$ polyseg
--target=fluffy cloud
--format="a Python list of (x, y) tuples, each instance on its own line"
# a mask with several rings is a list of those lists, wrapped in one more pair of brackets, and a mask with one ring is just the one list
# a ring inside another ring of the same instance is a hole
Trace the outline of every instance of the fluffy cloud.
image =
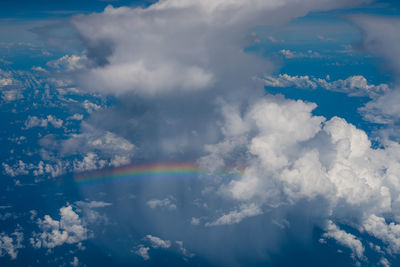
[(21, 160), (19, 160), (18, 163), (13, 166), (11, 166), (6, 163), (2, 163), (5, 173), (10, 176), (13, 177), (20, 175), (25, 175), (29, 174), (29, 166)]
[(184, 246), (184, 245), (183, 241), (175, 241), (178, 246), (181, 253), (186, 257), (191, 258), (195, 256), (195, 254), (188, 251)]
[(34, 116), (29, 116), (27, 120), (25, 122), (25, 128), (23, 129), (28, 129), (36, 127), (47, 127), (50, 123), (53, 127), (57, 128), (61, 128), (63, 125), (63, 120), (59, 119), (52, 115), (49, 115), (45, 118), (43, 118), (39, 119), (38, 117)]
[(176, 208), (175, 199), (172, 197), (170, 196), (166, 198), (161, 200), (157, 199), (152, 199), (148, 201), (147, 202), (146, 204), (152, 209), (161, 208), (165, 208), (171, 210), (175, 210)]
[(262, 214), (261, 210), (258, 206), (253, 203), (254, 204), (252, 204), (248, 206), (243, 205), (236, 211), (232, 211), (227, 214), (222, 215), (222, 216), (215, 221), (210, 223), (206, 223), (206, 226), (214, 226), (232, 224), (238, 223), (244, 219), (248, 217), (254, 216)]
[(13, 260), (17, 258), (18, 254), (18, 250), (22, 248), (24, 246), (22, 245), (23, 239), (23, 233), (18, 229), (10, 235), (5, 234), (4, 232), (0, 234), (0, 257), (1, 257), (8, 254)]
[(278, 77), (268, 76), (268, 74), (265, 78), (265, 85), (269, 87), (293, 87), (301, 89), (314, 89), (321, 88), (332, 91), (345, 93), (351, 96), (365, 96), (373, 98), (380, 96), (389, 91), (389, 86), (386, 84), (374, 85), (368, 84), (367, 79), (361, 75), (351, 76), (344, 80), (340, 79), (335, 81), (329, 81), (329, 79), (325, 79), (317, 78), (306, 76), (291, 76), (287, 74), (280, 74)]
[(338, 243), (351, 249), (354, 257), (356, 257), (361, 260), (365, 259), (364, 258), (364, 253), (365, 249), (360, 240), (358, 240), (355, 236), (344, 231), (330, 221), (328, 221), (326, 228), (326, 233), (323, 234), (323, 237), (327, 238), (331, 238), (335, 239)]
[(308, 50), (307, 53), (300, 53), (289, 50), (283, 49), (278, 52), (283, 55), (286, 59), (301, 58), (320, 58), (321, 56), (319, 53), (311, 50)]
[(166, 249), (170, 247), (171, 246), (171, 242), (168, 240), (163, 240), (158, 237), (150, 235), (146, 235), (146, 239), (150, 242), (152, 247), (155, 248), (161, 248)]
[(77, 211), (81, 212), (83, 215), (83, 220), (87, 223), (92, 224), (107, 223), (109, 218), (105, 215), (100, 213), (98, 210), (99, 209), (111, 206), (113, 204), (111, 203), (100, 201), (92, 201), (88, 202), (82, 201), (77, 201), (75, 204), (77, 205), (79, 209)]
[[(199, 162), (210, 170), (226, 168), (233, 152), (240, 162), (245, 160), (247, 166), (241, 175), (217, 186), (219, 194), (242, 203), (242, 208), (224, 213), (219, 219), (205, 224), (209, 226), (237, 223), (248, 217), (262, 214), (262, 209), (295, 205), (305, 200), (312, 204), (324, 200), (324, 211), (318, 211), (318, 219), (315, 224), (327, 225), (325, 237), (334, 239), (339, 243), (350, 248), (358, 259), (362, 260), (364, 248), (360, 239), (338, 228), (337, 223), (353, 227), (357, 231), (366, 232), (385, 243), (387, 251), (397, 253), (399, 247), (398, 226), (400, 186), (395, 177), (399, 176), (400, 144), (392, 142), (382, 149), (373, 149), (366, 133), (340, 118), (335, 117), (328, 121), (321, 117), (314, 116), (310, 113), (315, 108), (314, 104), (280, 98), (267, 97), (251, 106), (247, 112), (242, 112), (230, 106), (224, 126), (225, 140), (208, 148), (209, 154)], [(356, 219), (349, 221), (343, 219), (343, 214), (352, 214)], [(396, 217), (396, 222), (387, 223), (386, 218)]]
[(87, 228), (83, 225), (81, 220), (78, 214), (74, 212), (71, 206), (67, 206), (60, 209), (60, 219), (59, 221), (52, 219), (49, 215), (45, 215), (43, 219), (38, 219), (37, 222), (38, 225), (42, 232), (37, 233), (35, 231), (30, 239), (32, 246), (36, 248), (46, 248), (51, 249), (55, 247), (60, 246), (64, 244), (75, 244), (82, 242), (88, 238), (88, 232)]
[(22, 82), (18, 80), (15, 76), (19, 76), (17, 74), (12, 71), (7, 71), (0, 69), (0, 83), (1, 95), (2, 99), (6, 102), (14, 101), (20, 99), (24, 97), (22, 93), (23, 88)]
[(56, 69), (60, 69), (68, 71), (75, 71), (84, 68), (85, 62), (88, 59), (84, 56), (80, 57), (81, 56), (74, 55), (68, 56), (70, 55), (66, 55), (56, 60), (47, 62), (46, 65), (49, 67)]
[(145, 247), (142, 245), (140, 245), (136, 251), (133, 252), (143, 258), (143, 260), (149, 260), (150, 258), (149, 253), (148, 255), (148, 251), (151, 249), (149, 247)]

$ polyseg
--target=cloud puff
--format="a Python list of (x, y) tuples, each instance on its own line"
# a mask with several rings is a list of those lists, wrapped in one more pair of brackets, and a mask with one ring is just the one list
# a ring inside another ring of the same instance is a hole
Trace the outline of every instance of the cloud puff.
[(49, 115), (45, 118), (43, 118), (39, 119), (38, 117), (34, 116), (29, 116), (25, 123), (24, 122), (25, 128), (23, 129), (28, 129), (36, 127), (47, 127), (50, 123), (53, 127), (57, 128), (61, 128), (63, 125), (63, 120), (59, 119), (52, 115)]
[(146, 204), (152, 209), (161, 208), (165, 208), (171, 210), (175, 210), (176, 208), (175, 199), (172, 197), (170, 196), (166, 198), (161, 200), (157, 199), (152, 199), (148, 201), (147, 202)]
[(0, 82), (1, 96), (4, 101), (7, 102), (13, 101), (24, 98), (22, 91), (24, 88), (22, 82), (17, 79), (16, 79), (18, 75), (12, 71), (7, 71), (0, 69)]
[(147, 261), (147, 260), (151, 259), (150, 258), (148, 251), (151, 249), (148, 247), (144, 247), (143, 245), (139, 245), (138, 249), (133, 252), (143, 258), (143, 260)]
[(286, 59), (301, 58), (320, 58), (321, 56), (319, 53), (311, 50), (308, 50), (307, 53), (300, 53), (289, 50), (283, 49), (278, 52), (283, 55)]
[(72, 56), (66, 55), (56, 60), (47, 62), (46, 64), (47, 66), (55, 69), (59, 69), (69, 71), (75, 71), (84, 68), (85, 64), (85, 62), (88, 59), (84, 56), (70, 55)]
[(330, 221), (329, 220), (325, 229), (326, 231), (327, 232), (323, 234), (323, 237), (327, 238), (331, 238), (335, 239), (338, 243), (351, 249), (354, 257), (356, 257), (360, 260), (364, 260), (364, 253), (365, 249), (360, 240), (358, 240), (355, 236), (344, 231)]
[(171, 246), (171, 242), (168, 240), (163, 240), (158, 237), (150, 235), (146, 235), (146, 239), (150, 242), (152, 247), (155, 248), (161, 248), (166, 249), (170, 247)]
[(11, 259), (15, 260), (17, 258), (19, 249), (23, 248), (22, 241), (23, 243), (23, 234), (20, 230), (22, 229), (18, 229), (10, 235), (5, 234), (7, 233), (2, 232), (0, 235), (0, 257), (1, 257), (8, 254), (11, 258)]
[(211, 226), (226, 225), (238, 223), (244, 219), (250, 217), (262, 214), (262, 210), (256, 204), (252, 203), (253, 204), (247, 205), (249, 206), (243, 205), (236, 211), (232, 211), (227, 214), (222, 215), (222, 216), (215, 221), (210, 223), (206, 223), (206, 226)]
[(75, 244), (82, 242), (88, 238), (88, 232), (87, 228), (83, 225), (81, 220), (78, 214), (74, 212), (71, 206), (67, 206), (60, 209), (60, 221), (52, 219), (49, 215), (45, 215), (43, 219), (37, 219), (37, 225), (42, 231), (38, 233), (34, 232), (32, 237), (30, 239), (31, 245), (35, 248), (47, 248), (51, 249), (55, 247), (60, 246), (64, 244)]
[(178, 246), (181, 253), (186, 257), (191, 258), (195, 256), (195, 254), (188, 251), (184, 246), (184, 245), (183, 241), (175, 241)]

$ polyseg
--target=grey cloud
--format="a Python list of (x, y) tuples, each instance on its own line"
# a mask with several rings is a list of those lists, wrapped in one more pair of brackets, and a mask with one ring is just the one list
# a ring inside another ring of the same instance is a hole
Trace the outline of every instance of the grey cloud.
[(384, 129), (380, 130), (380, 135), (387, 139), (399, 140), (398, 132), (400, 119), (398, 111), (398, 104), (400, 97), (399, 93), (400, 63), (400, 49), (398, 45), (400, 41), (400, 36), (398, 29), (400, 26), (400, 19), (376, 16), (364, 15), (355, 15), (348, 18), (359, 27), (363, 35), (361, 46), (360, 48), (374, 56), (380, 58), (383, 62), (382, 67), (389, 71), (393, 74), (394, 86), (383, 95), (376, 99), (368, 103), (363, 107), (360, 110), (366, 120), (373, 122), (387, 125)]
[(104, 92), (119, 95), (131, 91), (148, 96), (176, 91), (189, 91), (210, 89), (227, 90), (226, 86), (242, 84), (254, 75), (271, 69), (271, 63), (244, 52), (243, 48), (246, 31), (255, 26), (287, 21), (293, 18), (302, 16), (313, 10), (326, 10), (351, 6), (368, 1), (354, 1), (350, 3), (343, 1), (304, 1), (300, 4), (296, 1), (261, 1), (257, 0), (247, 1), (197, 1), (184, 2), (175, 0), (159, 1), (147, 8), (115, 8), (108, 6), (103, 13), (75, 17), (72, 21), (83, 40), (89, 55), (101, 65), (90, 69), (81, 76), (81, 82), (87, 87)]

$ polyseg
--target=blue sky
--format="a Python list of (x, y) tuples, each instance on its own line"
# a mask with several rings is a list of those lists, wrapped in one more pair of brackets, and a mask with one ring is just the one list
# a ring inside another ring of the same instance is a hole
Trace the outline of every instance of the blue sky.
[[(398, 266), (400, 250), (400, 124), (399, 109), (400, 51), (398, 47), (400, 22), (398, 1), (339, 0), (279, 1), (190, 0), (134, 1), (46, 1), (3, 0), (0, 12), (0, 169), (0, 265), (9, 266), (39, 265), (94, 266)], [(82, 175), (93, 180), (87, 184), (80, 182)]]

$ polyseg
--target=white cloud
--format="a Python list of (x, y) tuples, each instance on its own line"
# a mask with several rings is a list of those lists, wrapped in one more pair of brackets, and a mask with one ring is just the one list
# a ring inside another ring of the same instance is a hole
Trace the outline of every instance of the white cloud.
[(8, 90), (2, 90), (2, 99), (8, 102), (13, 101), (24, 98), (20, 90), (12, 89)]
[[(324, 202), (324, 210), (315, 211), (321, 220), (332, 221), (327, 230), (326, 237), (335, 238), (338, 242), (351, 248), (355, 256), (361, 260), (363, 249), (362, 240), (336, 227), (335, 224), (344, 224), (358, 231), (364, 231), (386, 244), (386, 251), (397, 253), (400, 248), (399, 237), (400, 207), (398, 201), (400, 194), (400, 184), (396, 178), (400, 173), (400, 145), (394, 142), (386, 143), (384, 148), (373, 149), (366, 133), (336, 116), (328, 121), (321, 117), (314, 116), (310, 113), (315, 108), (314, 104), (269, 96), (256, 102), (245, 113), (232, 106), (223, 126), (225, 139), (208, 150), (210, 154), (202, 159), (203, 167), (207, 167), (216, 162), (223, 165), (215, 169), (226, 168), (225, 161), (235, 151), (235, 156), (242, 165), (244, 159), (247, 165), (242, 174), (220, 185), (216, 183), (217, 193), (243, 204), (241, 208), (227, 213), (216, 220), (206, 224), (210, 226), (237, 223), (248, 217), (260, 214), (264, 207), (273, 208), (297, 204), (304, 200), (308, 201), (313, 209), (314, 202)], [(343, 219), (343, 214), (353, 214), (351, 222)], [(386, 223), (385, 218), (395, 218), (395, 222)], [(247, 157), (242, 157), (239, 153), (243, 153)], [(317, 220), (316, 224), (323, 223)], [(226, 147), (228, 140), (230, 145)]]
[(383, 267), (390, 267), (391, 266), (390, 263), (386, 258), (382, 257), (379, 262)]
[(320, 58), (321, 56), (319, 53), (311, 50), (308, 50), (307, 53), (297, 52), (285, 49), (283, 49), (278, 52), (281, 54), (287, 59), (300, 58)]
[(367, 96), (373, 98), (375, 98), (389, 91), (389, 86), (386, 84), (372, 85), (367, 82), (366, 78), (360, 75), (352, 76), (349, 77), (344, 80), (340, 79), (335, 81), (329, 81), (329, 79), (325, 79), (317, 78), (306, 76), (291, 76), (287, 74), (279, 74), (278, 77), (268, 76), (270, 75), (265, 76), (265, 85), (271, 87), (293, 87), (301, 89), (313, 89), (322, 88), (331, 91), (346, 93), (350, 96)]
[(75, 114), (71, 116), (68, 117), (67, 120), (75, 120), (79, 121), (83, 120), (83, 115), (81, 114), (77, 114), (79, 113)]
[(55, 128), (61, 128), (63, 125), (63, 120), (59, 119), (52, 115), (48, 115), (46, 118), (42, 118), (40, 119), (36, 116), (29, 116), (27, 120), (26, 120), (24, 124), (25, 128), (23, 129), (28, 129), (36, 127), (45, 127), (45, 128), (50, 124)]
[(183, 245), (183, 241), (176, 241), (176, 243), (178, 246), (181, 253), (186, 257), (191, 258), (195, 256), (195, 254), (188, 251)]
[(171, 246), (171, 242), (168, 240), (163, 240), (158, 237), (150, 235), (146, 235), (146, 238), (150, 243), (153, 248), (161, 248), (166, 249), (170, 247)]
[(76, 257), (75, 256), (71, 262), (70, 261), (71, 266), (75, 267), (79, 266), (79, 259)]
[(199, 225), (200, 223), (200, 219), (198, 218), (192, 217), (191, 222), (192, 225)]
[(377, 216), (373, 214), (364, 220), (362, 227), (364, 231), (381, 240), (385, 243), (389, 245), (388, 249), (390, 253), (396, 253), (396, 254), (400, 252), (400, 225), (393, 222), (389, 223), (386, 223), (385, 218)]
[(25, 175), (29, 174), (29, 166), (21, 160), (19, 160), (18, 163), (12, 166), (9, 165), (5, 163), (2, 163), (5, 173), (10, 176), (13, 177), (21, 175)]
[(97, 224), (108, 223), (109, 219), (108, 218), (105, 214), (100, 213), (98, 210), (99, 209), (111, 206), (113, 204), (108, 202), (100, 201), (91, 201), (87, 202), (83, 201), (78, 201), (74, 203), (77, 204), (75, 205), (79, 208), (78, 211), (82, 213), (83, 217), (82, 219), (85, 223), (92, 224)]
[(265, 85), (271, 87), (293, 87), (305, 89), (314, 89), (318, 88), (316, 83), (313, 79), (308, 76), (292, 76), (285, 74), (278, 74), (280, 75), (276, 78), (272, 76), (266, 76), (265, 79)]
[(73, 164), (75, 170), (80, 171), (90, 170), (99, 168), (103, 168), (107, 166), (118, 166), (128, 164), (135, 151), (135, 146), (126, 139), (111, 132), (99, 130), (84, 122), (81, 125), (82, 133), (78, 134), (72, 134), (69, 139), (61, 142), (61, 153), (65, 155), (76, 154), (84, 155), (83, 159), (75, 160)]
[(176, 208), (175, 199), (171, 196), (161, 200), (159, 199), (152, 199), (148, 201), (147, 202), (146, 204), (152, 209), (161, 208), (165, 208), (171, 210), (175, 210)]
[(89, 202), (79, 201), (75, 203), (79, 206), (84, 207), (91, 209), (96, 208), (101, 208), (111, 206), (112, 204), (107, 202), (101, 201), (91, 201)]
[(102, 108), (101, 106), (91, 102), (87, 100), (84, 100), (83, 104), (82, 104), (83, 106), (89, 114), (93, 112), (101, 109)]
[(23, 233), (19, 230), (21, 229), (18, 229), (10, 235), (5, 234), (4, 232), (0, 233), (0, 257), (2, 257), (8, 254), (11, 258), (11, 259), (15, 260), (17, 258), (19, 249), (23, 248), (22, 241), (23, 243)]
[(133, 252), (143, 258), (143, 260), (147, 261), (148, 259), (149, 261), (150, 257), (148, 253), (148, 251), (151, 249), (148, 247), (144, 247), (143, 245), (139, 245), (138, 249), (135, 251)]
[(60, 246), (64, 244), (77, 244), (87, 239), (88, 237), (88, 232), (87, 228), (83, 225), (81, 220), (78, 214), (74, 212), (71, 206), (67, 206), (60, 209), (60, 221), (52, 219), (49, 215), (45, 215), (43, 219), (38, 219), (37, 223), (41, 231), (37, 233), (35, 231), (30, 239), (31, 244), (35, 248), (46, 248), (51, 249), (55, 247)]
[(50, 61), (46, 63), (47, 66), (56, 69), (62, 69), (68, 71), (75, 71), (84, 68), (85, 64), (87, 60), (86, 56), (68, 55), (66, 55), (56, 60)]
[(328, 221), (326, 228), (326, 233), (323, 234), (323, 237), (327, 238), (331, 238), (334, 239), (340, 244), (351, 249), (354, 257), (356, 257), (360, 260), (364, 260), (365, 258), (364, 253), (365, 249), (360, 240), (359, 240), (353, 235), (346, 232), (342, 230), (336, 225), (330, 221)]
[(206, 223), (206, 226), (211, 226), (226, 225), (238, 223), (242, 221), (243, 219), (254, 216), (262, 214), (262, 210), (255, 204), (254, 203), (247, 206), (246, 205), (242, 205), (238, 210), (229, 212), (229, 213), (223, 215), (215, 221), (210, 223)]
[(13, 79), (9, 78), (1, 78), (0, 81), (0, 85), (1, 87), (11, 85), (13, 84)]

